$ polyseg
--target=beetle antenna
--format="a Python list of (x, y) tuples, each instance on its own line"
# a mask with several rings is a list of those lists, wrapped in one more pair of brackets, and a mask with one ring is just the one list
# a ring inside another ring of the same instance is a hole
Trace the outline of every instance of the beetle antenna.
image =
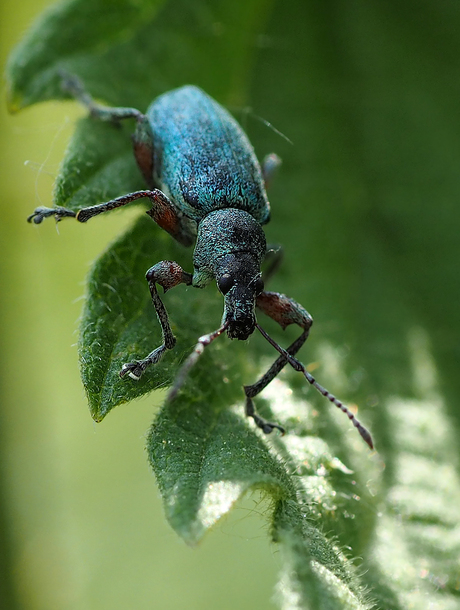
[(174, 382), (166, 398), (166, 402), (172, 401), (175, 397), (182, 386), (191, 369), (195, 364), (203, 352), (205, 348), (224, 332), (228, 326), (228, 322), (227, 322), (214, 331), (206, 335), (200, 337), (194, 349), (185, 361), (175, 378)]
[(252, 114), (253, 117), (258, 120), (275, 133), (281, 137), (291, 145), (293, 146), (294, 144), (291, 139), (282, 132), (279, 130), (272, 124), (267, 120), (253, 113)]
[(374, 449), (372, 437), (369, 431), (364, 427), (350, 410), (338, 399), (326, 389), (318, 383), (314, 377), (308, 372), (303, 364), (274, 341), (258, 323), (256, 323), (256, 327), (262, 335), (287, 361), (295, 370), (302, 373), (305, 377), (307, 381), (332, 403), (344, 413), (345, 413), (357, 429), (361, 436), (371, 449)]

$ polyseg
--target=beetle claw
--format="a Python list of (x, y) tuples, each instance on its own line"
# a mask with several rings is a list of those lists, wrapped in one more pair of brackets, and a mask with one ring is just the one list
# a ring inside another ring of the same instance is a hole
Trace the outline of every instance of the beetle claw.
[(27, 222), (31, 223), (32, 222), (35, 224), (40, 224), (47, 215), (44, 212), (49, 208), (44, 208), (40, 207), (35, 209), (33, 213), (27, 218)]
[(59, 222), (62, 218), (67, 217), (76, 217), (76, 213), (73, 211), (66, 208), (60, 207), (51, 208), (40, 206), (35, 209), (34, 211), (27, 219), (28, 223), (32, 222), (35, 224), (39, 224), (46, 218), (51, 216), (55, 217), (56, 222)]
[(119, 374), (121, 378), (125, 377), (127, 375), (134, 380), (137, 381), (140, 379), (145, 369), (142, 366), (142, 362), (136, 360), (135, 362), (123, 364), (122, 368)]
[(285, 433), (285, 429), (281, 426), (275, 423), (274, 423), (266, 421), (261, 425), (258, 424), (259, 426), (265, 434), (270, 434), (274, 429), (278, 429), (283, 437)]

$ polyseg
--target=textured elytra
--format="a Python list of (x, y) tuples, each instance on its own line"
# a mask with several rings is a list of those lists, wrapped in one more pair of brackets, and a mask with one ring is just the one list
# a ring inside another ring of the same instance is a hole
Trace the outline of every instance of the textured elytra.
[(154, 101), (147, 111), (147, 116), (154, 130), (154, 166), (160, 188), (166, 187), (168, 193), (187, 215), (198, 220), (216, 209), (233, 208), (245, 210), (261, 223), (267, 222), (269, 215), (269, 206), (259, 165), (252, 146), (243, 130), (225, 109), (197, 87), (186, 86), (160, 96)]

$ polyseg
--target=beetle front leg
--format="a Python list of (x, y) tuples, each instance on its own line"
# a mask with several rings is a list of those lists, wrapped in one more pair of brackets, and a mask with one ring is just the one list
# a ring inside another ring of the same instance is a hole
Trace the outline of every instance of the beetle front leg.
[(185, 272), (176, 262), (170, 261), (161, 261), (149, 269), (146, 274), (152, 300), (162, 330), (163, 344), (147, 355), (144, 359), (124, 364), (120, 372), (120, 377), (127, 375), (133, 379), (138, 380), (149, 366), (157, 363), (168, 349), (173, 349), (176, 343), (176, 339), (172, 331), (169, 321), (169, 317), (165, 307), (159, 296), (156, 286), (157, 283), (166, 291), (182, 283), (188, 285), (192, 285), (192, 274)]
[[(302, 334), (287, 348), (286, 352), (293, 356), (297, 353), (307, 339), (313, 322), (312, 317), (300, 304), (280, 293), (263, 291), (257, 298), (256, 303), (257, 307), (274, 320), (284, 329), (291, 324), (296, 324), (303, 329)], [(258, 427), (268, 434), (276, 427), (284, 434), (284, 429), (279, 425), (265, 420), (256, 413), (253, 400), (279, 373), (288, 362), (286, 356), (280, 355), (265, 374), (254, 384), (249, 386), (244, 386), (246, 401), (245, 412), (248, 417), (252, 417)]]

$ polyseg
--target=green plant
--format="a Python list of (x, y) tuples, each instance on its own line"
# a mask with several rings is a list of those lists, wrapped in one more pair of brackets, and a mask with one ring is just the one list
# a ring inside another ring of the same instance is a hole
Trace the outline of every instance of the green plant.
[[(317, 323), (303, 354), (314, 354), (321, 367), (319, 376), (334, 391), (369, 405), (364, 417), (372, 422), (380, 456), (370, 456), (361, 440), (328, 404), (315, 397), (293, 373), (287, 373), (266, 394), (258, 409), (287, 426), (287, 437), (264, 439), (243, 418), (241, 385), (255, 380), (270, 352), (255, 338), (242, 346), (222, 340), (205, 353), (177, 400), (159, 413), (148, 437), (148, 453), (164, 499), (167, 518), (182, 538), (192, 545), (249, 489), (259, 488), (272, 498), (271, 535), (283, 551), (284, 565), (280, 588), (283, 608), (367, 608), (373, 601), (381, 608), (428, 607), (455, 608), (459, 600), (458, 529), (459, 480), (455, 467), (459, 456), (452, 427), (458, 424), (458, 408), (446, 405), (438, 387), (434, 357), (442, 366), (444, 387), (456, 397), (457, 296), (458, 234), (458, 157), (455, 135), (459, 128), (454, 106), (437, 95), (439, 90), (456, 100), (455, 62), (439, 61), (432, 51), (440, 44), (444, 59), (459, 48), (453, 40), (429, 37), (428, 21), (460, 23), (460, 14), (447, 15), (442, 8), (417, 8), (417, 33), (408, 18), (416, 15), (394, 2), (379, 8), (360, 3), (343, 7), (293, 1), (287, 8), (266, 0), (239, 2), (90, 2), (81, 0), (62, 3), (48, 11), (12, 55), (9, 66), (10, 106), (15, 109), (61, 96), (58, 67), (79, 75), (93, 95), (112, 104), (145, 108), (155, 95), (186, 82), (196, 83), (229, 107), (241, 109), (249, 98), (257, 112), (295, 139), (294, 148), (240, 112), (260, 156), (276, 148), (286, 163), (271, 192), (273, 217), (268, 236), (287, 245), (284, 273), (272, 283), (308, 307)], [(211, 289), (196, 295), (182, 287), (166, 297), (179, 347), (137, 384), (119, 380), (118, 372), (128, 353), (142, 355), (160, 340), (143, 275), (148, 266), (167, 257), (188, 268), (190, 256), (142, 214), (138, 221), (98, 260), (90, 276), (80, 342), (82, 374), (94, 419), (101, 420), (114, 406), (169, 383), (198, 336), (210, 330), (208, 320), (220, 318), (221, 300)], [(75, 209), (143, 187), (130, 150), (128, 130), (83, 119), (78, 125), (56, 184), (55, 203)], [(349, 344), (348, 358), (330, 345)], [(363, 557), (359, 569), (353, 568), (354, 557)]]

